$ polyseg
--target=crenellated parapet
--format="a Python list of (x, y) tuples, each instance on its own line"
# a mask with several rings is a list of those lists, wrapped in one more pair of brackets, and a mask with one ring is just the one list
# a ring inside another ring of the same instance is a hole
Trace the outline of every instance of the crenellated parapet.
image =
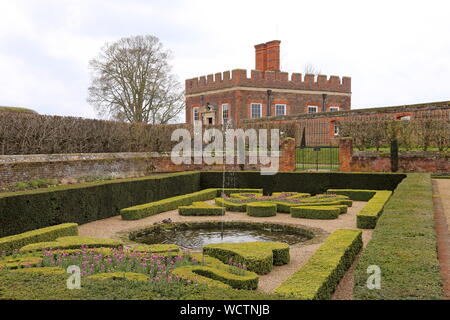
[(235, 70), (223, 72), (186, 80), (186, 95), (198, 94), (204, 92), (224, 89), (236, 87), (252, 87), (257, 88), (280, 89), (300, 90), (323, 91), (345, 93), (351, 93), (351, 77), (343, 77), (333, 76), (306, 74), (304, 76), (300, 73), (292, 73), (289, 77), (289, 73), (278, 71), (265, 71), (251, 70), (250, 74), (244, 69), (235, 69)]

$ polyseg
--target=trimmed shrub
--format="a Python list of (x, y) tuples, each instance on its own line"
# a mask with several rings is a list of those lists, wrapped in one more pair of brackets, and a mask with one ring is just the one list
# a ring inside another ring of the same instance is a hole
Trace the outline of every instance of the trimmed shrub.
[(74, 236), (78, 235), (78, 225), (74, 223), (67, 223), (40, 229), (2, 238), (0, 238), (0, 252), (6, 252), (4, 253), (9, 254), (16, 250), (17, 250), (26, 245), (38, 242), (51, 241), (64, 236)]
[(391, 197), (392, 193), (391, 191), (377, 191), (375, 195), (371, 198), (364, 208), (357, 214), (357, 227), (363, 229), (374, 229), (377, 223), (379, 217), (382, 213), (383, 209), (385, 205)]
[(62, 274), (66, 274), (66, 270), (63, 269), (58, 267), (34, 267), (32, 268), (22, 268), (18, 269), (10, 270), (11, 272), (20, 273), (36, 273), (49, 275)]
[(222, 198), (215, 198), (215, 204), (217, 205), (225, 208), (225, 210), (235, 212), (246, 212), (246, 208), (247, 204), (245, 203), (234, 203), (226, 200)]
[(49, 189), (41, 189), (29, 191), (0, 194), (0, 236), (6, 236), (63, 223), (72, 222), (82, 224), (119, 215), (120, 209), (183, 194), (191, 193), (199, 190), (200, 173), (192, 172), (165, 174), (150, 177), (131, 179), (123, 179), (119, 180), (53, 187)]
[(248, 203), (246, 207), (247, 215), (255, 217), (269, 217), (276, 216), (277, 212), (277, 206), (275, 203), (263, 202), (257, 202), (255, 203)]
[(225, 214), (225, 209), (222, 207), (216, 206), (203, 202), (195, 202), (190, 206), (182, 206), (178, 207), (179, 214), (183, 216), (221, 216)]
[(304, 206), (298, 207), (291, 207), (291, 216), (294, 218), (317, 219), (327, 220), (333, 219), (337, 219), (341, 213), (341, 209), (333, 206), (310, 206), (312, 207)]
[(289, 278), (282, 283), (275, 291), (275, 293), (302, 300), (314, 300), (318, 299), (322, 300), (329, 299), (344, 275), (353, 262), (363, 245), (362, 238), (362, 232), (359, 230), (338, 229), (332, 233), (307, 262)]
[(252, 189), (234, 188), (216, 188), (217, 190), (217, 197), (220, 197), (222, 194), (223, 193), (228, 196), (235, 193), (250, 193), (263, 194), (263, 189)]
[(215, 280), (205, 276), (198, 274), (194, 272), (192, 267), (190, 266), (185, 266), (183, 267), (179, 267), (173, 270), (172, 273), (173, 274), (178, 277), (182, 279), (209, 286), (221, 288), (231, 288), (231, 286), (225, 283), (218, 280)]
[(83, 247), (93, 248), (97, 247), (122, 248), (122, 242), (116, 240), (110, 239), (104, 239), (94, 238), (75, 236), (69, 236), (67, 237), (62, 237), (50, 242), (42, 242), (30, 244), (25, 246), (20, 249), (20, 252), (29, 252), (46, 250), (51, 249), (75, 249)]
[(41, 264), (43, 259), (40, 257), (18, 257), (16, 258), (12, 257), (8, 257), (8, 258), (1, 260), (0, 261), (0, 270), (3, 269), (15, 269), (22, 268), (33, 267), (37, 266)]
[(180, 250), (179, 246), (175, 244), (154, 244), (150, 245), (141, 245), (134, 247), (129, 250), (137, 252), (160, 253), (173, 252), (178, 253)]
[[(432, 185), (430, 174), (416, 173), (411, 173), (398, 187), (386, 205), (383, 213), (380, 217), (373, 232), (371, 240), (363, 251), (355, 272), (355, 283), (353, 297), (358, 300), (439, 300), (444, 298), (439, 262), (436, 249), (436, 236), (432, 194)], [(372, 265), (378, 265), (382, 271), (382, 284), (380, 290), (369, 290), (366, 285), (367, 279), (367, 268)]]
[(281, 265), (286, 264), (290, 261), (289, 247), (286, 243), (276, 242), (249, 242), (245, 243), (229, 243), (209, 244), (203, 247), (204, 254), (214, 257), (225, 263), (232, 261), (245, 265), (247, 269), (261, 275), (269, 273), (272, 269), (273, 265)]
[(328, 193), (340, 195), (344, 195), (350, 198), (351, 200), (356, 201), (368, 201), (374, 196), (377, 191), (378, 190), (369, 190), (349, 189), (328, 189), (327, 192)]
[(335, 206), (332, 206), (338, 208), (340, 210), (340, 214), (344, 214), (348, 212), (348, 207), (345, 205), (339, 205)]
[[(228, 272), (226, 268), (232, 268), (230, 267), (226, 267), (222, 269), (217, 267), (207, 266), (186, 266), (184, 267), (176, 268), (173, 273), (184, 279), (202, 283), (201, 282), (206, 278), (210, 280), (204, 282), (208, 285), (216, 286), (217, 282), (211, 282), (211, 280), (218, 281), (236, 289), (253, 290), (257, 289), (259, 276), (256, 273), (242, 270), (243, 275), (239, 275)], [(201, 275), (201, 278), (197, 277)]]
[(86, 279), (97, 280), (106, 280), (110, 279), (114, 280), (119, 279), (123, 279), (133, 281), (149, 281), (149, 276), (141, 273), (125, 272), (117, 272), (113, 273), (105, 273), (95, 274), (87, 277)]
[(192, 193), (169, 198), (158, 201), (140, 205), (123, 209), (120, 211), (123, 220), (137, 220), (154, 215), (159, 213), (177, 209), (180, 206), (186, 206), (190, 205), (194, 202), (214, 199), (217, 194), (217, 189), (208, 189)]

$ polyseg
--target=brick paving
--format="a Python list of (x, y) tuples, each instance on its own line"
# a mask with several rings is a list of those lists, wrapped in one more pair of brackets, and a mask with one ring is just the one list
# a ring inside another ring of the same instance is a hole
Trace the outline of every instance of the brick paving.
[(447, 206), (450, 199), (450, 180), (440, 180), (433, 180), (433, 198), (435, 218), (435, 226), (437, 234), (437, 249), (440, 265), (440, 269), (443, 282), (443, 286), (445, 299), (450, 300), (450, 238), (448, 221), (450, 221), (450, 206)]

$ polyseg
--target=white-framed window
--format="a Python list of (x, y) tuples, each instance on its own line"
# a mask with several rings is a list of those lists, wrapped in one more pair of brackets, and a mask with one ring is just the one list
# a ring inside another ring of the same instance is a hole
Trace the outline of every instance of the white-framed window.
[(195, 121), (200, 120), (199, 117), (199, 107), (194, 107), (193, 110), (193, 120)]
[(336, 112), (340, 110), (339, 106), (331, 106), (329, 109), (330, 112)]
[(334, 130), (334, 136), (339, 136), (339, 125), (337, 121), (335, 121), (333, 122)]
[(411, 120), (411, 116), (407, 115), (408, 116), (403, 116), (399, 119), (402, 120), (407, 120), (405, 121)]
[(286, 115), (286, 104), (276, 104), (275, 107), (275, 115), (278, 116), (282, 116)]
[(251, 103), (251, 118), (261, 118), (262, 116), (262, 104), (260, 103)]
[(308, 113), (317, 113), (318, 111), (318, 106), (312, 106), (310, 105), (307, 107)]
[(228, 121), (229, 117), (229, 105), (227, 104), (222, 104), (222, 124), (224, 124)]

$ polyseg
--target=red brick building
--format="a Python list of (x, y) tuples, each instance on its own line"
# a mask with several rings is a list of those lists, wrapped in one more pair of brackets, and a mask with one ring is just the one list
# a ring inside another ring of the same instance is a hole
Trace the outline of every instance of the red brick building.
[(256, 67), (248, 75), (247, 70), (239, 69), (186, 80), (186, 123), (192, 124), (193, 120), (201, 120), (206, 124), (223, 124), (225, 119), (237, 124), (246, 119), (253, 119), (277, 116), (287, 116), (296, 114), (314, 113), (351, 110), (351, 78), (345, 77), (318, 75), (293, 73), (289, 76), (287, 72), (280, 71), (280, 41), (272, 41), (255, 46), (255, 53)]

